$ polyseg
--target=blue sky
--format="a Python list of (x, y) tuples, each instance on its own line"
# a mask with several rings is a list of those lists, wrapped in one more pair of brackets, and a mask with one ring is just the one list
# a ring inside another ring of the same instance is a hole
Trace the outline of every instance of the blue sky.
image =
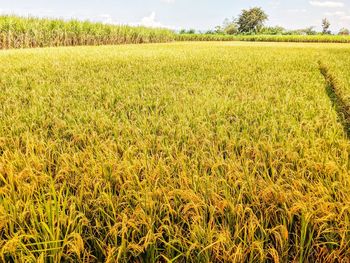
[(221, 24), (225, 18), (230, 18), (238, 15), (241, 9), (257, 6), (262, 7), (269, 15), (269, 25), (279, 25), (291, 29), (303, 28), (309, 26), (314, 26), (319, 29), (323, 17), (327, 17), (331, 22), (333, 31), (336, 31), (343, 27), (350, 28), (350, 0), (243, 0), (130, 0), (0, 0), (0, 13), (5, 14), (31, 15), (43, 17), (58, 17), (67, 19), (74, 18), (85, 20), (100, 21), (108, 23), (125, 24), (142, 24), (148, 26), (161, 26), (175, 29), (188, 28), (194, 28), (200, 30), (212, 29), (217, 25)]

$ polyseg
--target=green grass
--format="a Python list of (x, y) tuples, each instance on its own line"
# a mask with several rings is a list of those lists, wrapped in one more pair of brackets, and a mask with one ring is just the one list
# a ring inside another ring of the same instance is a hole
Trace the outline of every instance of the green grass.
[(180, 34), (176, 36), (176, 40), (179, 41), (242, 41), (265, 42), (289, 42), (322, 43), (350, 43), (350, 36), (334, 35), (221, 35), (199, 34)]
[(350, 212), (349, 141), (326, 89), (326, 82), (320, 71), (319, 62), (328, 63), (327, 57), (334, 53), (347, 55), (348, 46), (343, 44), (317, 44), (210, 42), (204, 43), (184, 43), (14, 50), (0, 52), (0, 176), (0, 261), (27, 262), (156, 262), (261, 262), (265, 261), (332, 262), (346, 261), (350, 256)]
[(79, 21), (75, 20), (67, 21), (56, 19), (50, 19), (28, 18), (13, 16), (0, 16), (0, 49), (23, 48), (60, 46), (95, 45), (111, 45), (116, 44), (139, 43), (170, 42), (174, 40), (175, 35), (171, 30), (163, 29), (154, 29), (139, 26), (135, 27), (123, 25), (108, 25), (100, 23), (95, 23), (87, 21)]

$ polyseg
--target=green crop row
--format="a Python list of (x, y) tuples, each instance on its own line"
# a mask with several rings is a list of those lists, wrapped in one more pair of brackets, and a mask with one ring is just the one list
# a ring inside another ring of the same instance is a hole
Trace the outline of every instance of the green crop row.
[(29, 18), (25, 18), (14, 16), (0, 16), (0, 49), (41, 47), (58, 46), (93, 45), (107, 45), (133, 43), (143, 43), (166, 42), (174, 40), (174, 33), (166, 29), (155, 29), (143, 27), (108, 25), (100, 23), (94, 23), (86, 21), (82, 22), (73, 20), (69, 21), (48, 19)]
[(314, 43), (350, 43), (350, 36), (321, 35), (219, 35), (197, 34), (180, 34), (176, 36), (176, 40), (179, 41), (246, 41), (269, 42), (302, 42), (309, 43), (307, 42)]

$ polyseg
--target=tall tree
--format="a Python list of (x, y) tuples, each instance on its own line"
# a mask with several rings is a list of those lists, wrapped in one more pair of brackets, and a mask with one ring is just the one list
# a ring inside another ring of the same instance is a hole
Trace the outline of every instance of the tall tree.
[(322, 21), (322, 29), (323, 27), (322, 33), (325, 34), (329, 34), (331, 33), (329, 29), (331, 24), (330, 23), (328, 19), (326, 18), (325, 17)]
[(264, 26), (264, 22), (268, 19), (268, 15), (264, 12), (262, 8), (258, 7), (254, 7), (250, 9), (244, 9), (239, 16), (237, 23), (238, 25), (238, 30), (242, 33), (257, 33)]

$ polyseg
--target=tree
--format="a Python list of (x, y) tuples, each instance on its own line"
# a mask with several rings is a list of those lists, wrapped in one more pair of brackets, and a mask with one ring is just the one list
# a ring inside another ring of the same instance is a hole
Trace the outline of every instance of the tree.
[(309, 27), (305, 29), (303, 29), (300, 31), (307, 35), (317, 35), (317, 32), (315, 31), (313, 26)]
[(342, 28), (339, 32), (338, 34), (341, 35), (350, 35), (350, 31), (348, 29), (344, 28)]
[(281, 35), (286, 34), (287, 30), (284, 28), (280, 26), (276, 26), (272, 27), (264, 27), (260, 30), (260, 34), (271, 35)]
[(187, 34), (195, 34), (196, 32), (196, 30), (194, 29), (189, 29), (187, 32)]
[(181, 34), (195, 34), (196, 33), (195, 29), (191, 29), (187, 30), (186, 29), (182, 29), (178, 32)]
[(244, 9), (239, 16), (237, 23), (239, 32), (244, 33), (255, 33), (259, 32), (262, 27), (264, 26), (264, 22), (268, 19), (268, 15), (259, 7), (253, 7), (253, 8), (246, 10)]
[(331, 34), (331, 31), (329, 29), (331, 24), (330, 23), (328, 19), (326, 18), (325, 17), (322, 21), (322, 29), (323, 27), (322, 33), (325, 34)]
[(220, 26), (216, 26), (214, 32), (216, 34), (224, 34), (224, 31), (222, 27)]
[(234, 35), (239, 33), (237, 24), (234, 18), (231, 20), (230, 20), (226, 18), (223, 23), (223, 25), (222, 29), (223, 33), (230, 35)]
[(234, 35), (239, 33), (238, 29), (236, 24), (233, 23), (224, 28), (224, 32), (229, 35)]

